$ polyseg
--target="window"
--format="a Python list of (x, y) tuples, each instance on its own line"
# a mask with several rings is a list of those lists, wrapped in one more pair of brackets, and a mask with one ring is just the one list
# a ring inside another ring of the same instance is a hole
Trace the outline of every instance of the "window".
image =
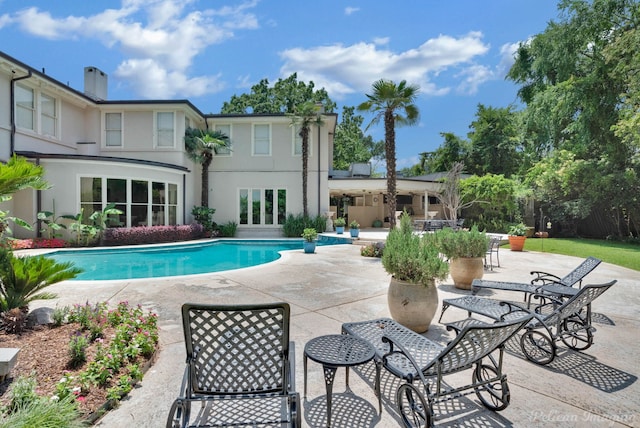
[(219, 148), (216, 149), (216, 155), (223, 156), (230, 156), (232, 151), (231, 142), (231, 125), (215, 125), (214, 130), (222, 133), (228, 137), (227, 143), (227, 147)]
[[(301, 126), (294, 126), (293, 129), (294, 134), (293, 137), (293, 156), (302, 156), (302, 138), (300, 135)], [(311, 156), (312, 154), (312, 142), (313, 140), (312, 135), (312, 131), (313, 130), (309, 129), (308, 142), (308, 155)]]
[(122, 147), (122, 113), (105, 113), (105, 145), (108, 147)]
[(21, 128), (35, 131), (35, 104), (34, 91), (31, 89), (18, 84), (16, 84), (15, 89), (16, 117), (16, 125)]
[(286, 217), (286, 189), (239, 189), (239, 225), (263, 225), (284, 224)]
[(156, 112), (156, 146), (159, 147), (170, 148), (175, 147), (174, 112)]
[(40, 110), (41, 118), (41, 122), (40, 126), (41, 130), (41, 134), (54, 137), (57, 136), (57, 112), (56, 99), (45, 94), (42, 94), (40, 102), (41, 112)]
[(267, 156), (271, 155), (270, 127), (270, 125), (254, 125), (253, 130), (253, 156)]
[(135, 179), (108, 178), (94, 177), (80, 177), (80, 197), (83, 214), (83, 220), (86, 224), (90, 224), (89, 216), (96, 211), (100, 211), (110, 203), (114, 203), (116, 208), (122, 211), (121, 215), (110, 216), (109, 227), (129, 226), (166, 225), (176, 225), (178, 221), (178, 185), (173, 183), (157, 182)]

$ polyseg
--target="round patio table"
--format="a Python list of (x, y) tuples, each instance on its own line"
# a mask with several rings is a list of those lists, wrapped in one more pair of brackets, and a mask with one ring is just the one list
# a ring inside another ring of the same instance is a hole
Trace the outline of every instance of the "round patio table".
[(308, 358), (323, 365), (326, 388), (327, 400), (327, 427), (331, 427), (332, 390), (336, 371), (338, 367), (346, 367), (346, 387), (349, 388), (349, 367), (355, 366), (369, 362), (374, 358), (375, 350), (367, 341), (350, 335), (341, 334), (320, 336), (311, 340), (305, 345), (304, 352), (304, 396), (306, 399), (307, 391), (307, 362)]

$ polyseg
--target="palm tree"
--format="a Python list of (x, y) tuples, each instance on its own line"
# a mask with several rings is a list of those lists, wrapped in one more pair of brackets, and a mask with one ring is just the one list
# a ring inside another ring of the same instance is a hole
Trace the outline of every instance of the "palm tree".
[(368, 100), (358, 106), (358, 110), (373, 112), (375, 116), (367, 127), (377, 123), (384, 117), (385, 135), (385, 152), (387, 171), (387, 202), (389, 213), (389, 222), (391, 228), (395, 227), (396, 195), (396, 161), (395, 138), (395, 126), (410, 125), (417, 123), (419, 116), (419, 110), (414, 103), (420, 88), (416, 85), (408, 85), (404, 79), (397, 86), (393, 81), (381, 79), (372, 84), (373, 94), (366, 94)]
[(208, 207), (209, 169), (213, 156), (218, 148), (228, 147), (229, 137), (223, 133), (219, 131), (203, 130), (188, 128), (185, 133), (185, 148), (190, 159), (194, 162), (202, 165), (201, 187), (201, 206)]
[(300, 128), (299, 135), (302, 140), (302, 184), (303, 206), (303, 216), (308, 217), (308, 199), (307, 192), (308, 170), (309, 144), (309, 138), (310, 126), (315, 125), (321, 126), (324, 122), (320, 113), (322, 106), (311, 101), (307, 101), (295, 106), (291, 115), (292, 119), (292, 126), (298, 125)]

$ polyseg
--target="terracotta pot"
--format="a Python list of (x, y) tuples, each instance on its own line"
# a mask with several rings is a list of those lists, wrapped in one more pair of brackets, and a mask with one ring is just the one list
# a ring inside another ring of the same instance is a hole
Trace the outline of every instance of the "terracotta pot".
[(421, 333), (427, 331), (434, 316), (438, 308), (438, 291), (434, 281), (427, 286), (396, 280), (391, 277), (388, 293), (388, 306), (392, 319), (404, 326), (416, 332)]
[(511, 235), (507, 238), (509, 239), (510, 249), (512, 251), (522, 251), (523, 249), (526, 238), (526, 236), (515, 236)]
[(470, 290), (473, 279), (481, 279), (484, 272), (484, 265), (483, 258), (479, 257), (475, 258), (465, 258), (455, 258), (450, 261), (450, 274), (456, 288)]

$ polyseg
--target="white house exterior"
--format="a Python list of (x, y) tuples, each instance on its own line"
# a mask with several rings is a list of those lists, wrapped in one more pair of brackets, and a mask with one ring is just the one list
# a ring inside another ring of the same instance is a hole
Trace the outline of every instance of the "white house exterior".
[[(214, 220), (219, 223), (237, 222), (239, 233), (272, 234), (280, 230), (285, 215), (302, 213), (302, 165), (299, 139), (289, 117), (282, 115), (205, 115), (188, 100), (128, 101), (107, 101), (107, 75), (93, 67), (85, 67), (85, 89), (80, 92), (0, 52), (0, 160), (5, 162), (15, 153), (45, 167), (45, 178), (53, 187), (42, 191), (23, 191), (16, 195), (6, 208), (12, 215), (34, 223), (38, 211), (55, 211), (56, 215), (88, 213), (101, 209), (112, 202), (125, 213), (119, 218), (122, 226), (166, 225), (191, 223), (191, 208), (200, 205), (201, 165), (192, 163), (185, 150), (184, 135), (186, 127), (221, 130), (230, 137), (231, 151), (215, 156), (209, 171), (209, 206), (216, 209)], [(324, 125), (311, 130), (311, 147), (308, 166), (308, 207), (311, 215), (329, 212), (328, 172), (332, 157), (333, 135), (338, 115), (324, 114)], [(35, 233), (15, 229), (15, 236), (31, 236)]]

